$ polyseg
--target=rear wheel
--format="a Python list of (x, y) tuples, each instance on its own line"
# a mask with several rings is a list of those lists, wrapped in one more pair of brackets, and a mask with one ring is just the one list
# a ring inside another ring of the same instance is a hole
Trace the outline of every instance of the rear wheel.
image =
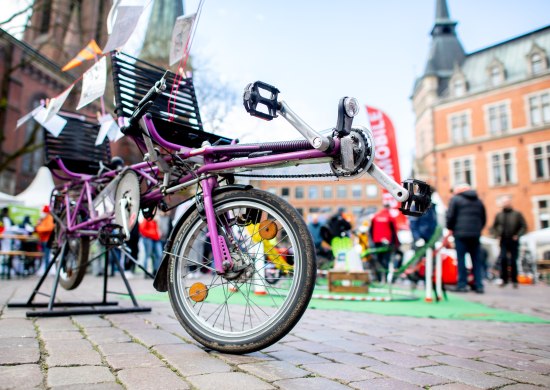
[[(207, 347), (229, 353), (246, 353), (256, 351), (271, 345), (286, 335), (298, 321), (306, 309), (312, 294), (316, 274), (314, 247), (306, 225), (294, 208), (281, 199), (269, 193), (257, 190), (224, 192), (213, 199), (219, 235), (225, 240), (230, 265), (224, 274), (218, 274), (214, 268), (207, 233), (206, 223), (197, 210), (193, 211), (186, 220), (179, 224), (174, 244), (168, 249), (171, 254), (169, 273), (169, 296), (177, 318), (190, 335)], [(266, 268), (273, 269), (281, 270), (279, 278), (266, 281)]]

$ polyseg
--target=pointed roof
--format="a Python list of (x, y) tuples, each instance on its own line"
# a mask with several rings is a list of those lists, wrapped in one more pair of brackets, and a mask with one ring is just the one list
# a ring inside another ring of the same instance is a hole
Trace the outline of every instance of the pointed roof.
[(465, 57), (465, 52), (456, 34), (455, 29), (457, 22), (450, 19), (448, 8), (446, 0), (436, 0), (435, 24), (431, 32), (432, 40), (426, 67), (423, 76), (434, 75), (441, 78), (447, 78), (451, 76), (454, 66), (462, 64)]

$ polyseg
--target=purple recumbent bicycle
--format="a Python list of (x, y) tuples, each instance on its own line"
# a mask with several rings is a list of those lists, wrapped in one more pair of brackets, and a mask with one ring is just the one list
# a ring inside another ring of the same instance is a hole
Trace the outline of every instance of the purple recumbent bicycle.
[[(360, 111), (356, 99), (345, 97), (339, 101), (337, 125), (328, 137), (312, 129), (282, 101), (278, 100), (278, 89), (258, 81), (247, 86), (243, 95), (245, 109), (252, 115), (267, 120), (282, 116), (303, 136), (304, 140), (250, 144), (243, 144), (202, 131), (191, 79), (176, 80), (175, 74), (151, 68), (144, 74), (142, 64), (121, 57), (120, 53), (112, 56), (118, 116), (128, 118), (122, 132), (133, 138), (144, 154), (144, 162), (91, 175), (71, 172), (60, 159), (56, 162), (67, 182), (52, 195), (52, 208), (56, 221), (55, 238), (59, 252), (60, 282), (65, 289), (76, 288), (84, 275), (88, 261), (90, 240), (98, 238), (106, 247), (120, 245), (127, 239), (140, 211), (147, 217), (152, 217), (156, 209), (167, 210), (173, 206), (168, 204), (172, 196), (184, 190), (194, 190), (189, 206), (175, 225), (164, 249), (164, 258), (153, 282), (157, 291), (167, 291), (177, 319), (191, 336), (206, 347), (229, 353), (245, 353), (260, 350), (278, 341), (290, 331), (305, 311), (311, 297), (316, 277), (315, 249), (305, 223), (296, 210), (284, 200), (274, 194), (235, 183), (235, 176), (248, 171), (305, 164), (328, 163), (335, 177), (351, 178), (368, 172), (401, 203), (401, 210), (407, 214), (422, 214), (430, 205), (429, 188), (425, 183), (409, 179), (402, 185), (397, 184), (373, 163), (375, 147), (370, 129), (352, 126), (353, 117)], [(277, 281), (266, 281), (266, 267), (274, 265), (282, 271)], [(175, 110), (165, 110), (170, 101)]]

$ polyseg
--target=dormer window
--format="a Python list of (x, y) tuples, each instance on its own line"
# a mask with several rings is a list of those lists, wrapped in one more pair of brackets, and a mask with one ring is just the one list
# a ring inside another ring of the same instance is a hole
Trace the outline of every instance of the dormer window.
[(490, 87), (494, 87), (498, 86), (504, 82), (505, 78), (505, 74), (504, 67), (501, 61), (495, 58), (489, 65), (487, 69), (488, 77), (488, 82)]
[(528, 67), (530, 75), (536, 75), (540, 74), (544, 72), (548, 69), (548, 63), (546, 53), (539, 45), (533, 44), (532, 48), (527, 55)]
[(463, 79), (457, 79), (453, 81), (453, 94), (455, 97), (459, 97), (464, 96), (465, 92), (465, 83)]
[(455, 97), (455, 98), (464, 96), (467, 92), (467, 84), (466, 79), (458, 64), (456, 64), (454, 70), (453, 74), (449, 82), (450, 96)]

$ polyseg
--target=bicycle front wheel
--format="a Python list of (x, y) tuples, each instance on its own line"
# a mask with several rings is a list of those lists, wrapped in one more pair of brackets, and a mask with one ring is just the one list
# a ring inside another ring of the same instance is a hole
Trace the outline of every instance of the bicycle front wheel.
[[(213, 266), (206, 222), (196, 209), (180, 226), (170, 251), (169, 284), (169, 297), (178, 320), (191, 336), (205, 346), (219, 351), (231, 353), (248, 353), (267, 347), (285, 336), (296, 324), (306, 309), (312, 294), (316, 272), (314, 248), (310, 234), (303, 220), (294, 208), (283, 200), (267, 192), (252, 189), (248, 190), (225, 192), (214, 197), (214, 206), (219, 234), (227, 244), (226, 271), (222, 274), (217, 273)], [(274, 267), (278, 270), (278, 280), (272, 280), (273, 274), (265, 271)]]

